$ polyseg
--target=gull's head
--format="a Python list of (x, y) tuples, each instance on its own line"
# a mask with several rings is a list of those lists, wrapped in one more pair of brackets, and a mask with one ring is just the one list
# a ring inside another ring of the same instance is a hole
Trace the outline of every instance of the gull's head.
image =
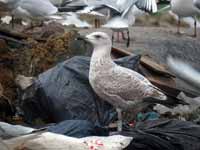
[(112, 42), (111, 39), (108, 34), (107, 34), (103, 32), (93, 32), (93, 33), (86, 35), (85, 40), (92, 44), (94, 47), (104, 46), (108, 46), (110, 47), (112, 46)]

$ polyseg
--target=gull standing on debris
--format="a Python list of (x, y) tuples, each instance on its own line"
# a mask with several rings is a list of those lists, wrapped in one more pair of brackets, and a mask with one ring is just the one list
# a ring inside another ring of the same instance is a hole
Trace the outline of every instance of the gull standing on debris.
[(121, 109), (127, 110), (128, 109), (133, 109), (144, 104), (143, 98), (152, 97), (161, 100), (166, 100), (167, 98), (158, 88), (153, 85), (144, 77), (140, 74), (134, 71), (120, 66), (114, 63), (111, 57), (111, 49), (112, 43), (110, 37), (106, 33), (100, 32), (95, 32), (86, 36), (84, 39), (85, 40), (93, 44), (93, 52), (90, 63), (89, 78), (90, 84), (97, 95), (111, 104), (117, 109), (119, 122), (118, 120), (118, 130), (121, 131), (122, 129), (122, 122)]
[(197, 21), (196, 16), (199, 15), (200, 15), (200, 9), (197, 7), (200, 6), (198, 1), (200, 0), (172, 0), (171, 1), (171, 8), (172, 12), (178, 15), (178, 22), (177, 33), (180, 34), (180, 21), (182, 17), (193, 17), (194, 19), (194, 37), (198, 36), (197, 35)]
[(57, 7), (56, 7), (48, 0), (4, 0), (5, 3), (10, 10), (13, 16), (16, 16), (22, 18), (37, 19), (47, 17), (54, 14), (58, 11)]
[[(101, 27), (109, 28), (113, 30), (113, 34), (116, 32), (118, 33), (118, 41), (119, 39), (119, 33), (121, 32), (123, 40), (124, 39), (125, 39), (123, 31), (126, 31), (127, 33), (128, 38), (127, 39), (127, 46), (128, 48), (130, 39), (129, 32), (128, 28), (133, 25), (134, 25), (135, 21), (135, 17), (139, 15), (141, 15), (145, 14), (140, 12), (142, 11), (154, 13), (157, 12), (157, 5), (156, 0), (117, 0), (116, 5), (111, 6), (114, 7), (116, 7), (115, 10), (119, 10), (119, 12), (122, 15), (112, 18), (104, 25)], [(112, 37), (112, 41), (114, 37), (114, 34)]]

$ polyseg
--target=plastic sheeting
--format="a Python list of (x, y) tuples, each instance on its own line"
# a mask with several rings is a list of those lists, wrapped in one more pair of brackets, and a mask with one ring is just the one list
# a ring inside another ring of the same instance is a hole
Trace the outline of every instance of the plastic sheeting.
[[(38, 80), (22, 94), (22, 99), (20, 105), (24, 113), (25, 118), (27, 122), (32, 123), (35, 118), (40, 118), (48, 122), (60, 122), (66, 120), (87, 120), (97, 125), (103, 126), (107, 125), (111, 122), (116, 119), (116, 113), (112, 106), (106, 102), (102, 100), (95, 94), (90, 86), (88, 78), (89, 70), (90, 58), (88, 57), (76, 56), (64, 62), (59, 64), (53, 68), (39, 75)], [(129, 56), (116, 60), (116, 63), (129, 68), (133, 69), (137, 69), (139, 64), (140, 56)]]
[[(17, 147), (22, 146), (22, 147), (34, 150), (45, 149), (52, 149), (59, 148), (64, 150), (72, 148), (78, 150), (78, 149), (82, 150), (90, 148), (95, 148), (99, 150), (109, 149), (113, 149), (120, 150), (123, 148), (126, 150), (200, 150), (200, 126), (195, 124), (191, 122), (176, 120), (161, 119), (161, 120), (148, 121), (142, 122), (137, 123), (135, 127), (127, 127), (123, 132), (117, 133), (122, 135), (108, 136), (109, 131), (104, 129), (95, 127), (93, 124), (83, 120), (67, 120), (58, 124), (49, 127), (48, 132), (40, 130), (28, 135), (20, 136), (8, 140), (4, 140), (4, 144), (10, 147)], [(15, 126), (7, 124), (6, 126), (11, 130), (15, 130)], [(26, 131), (23, 126), (19, 126), (16, 131)], [(81, 138), (82, 139), (73, 138), (75, 137)]]
[(20, 137), (4, 141), (4, 144), (6, 144), (9, 150), (14, 150), (18, 149), (23, 150), (21, 149), (32, 150), (81, 150), (122, 150), (129, 145), (129, 144), (132, 139), (132, 137), (127, 137), (119, 135), (110, 136), (104, 137), (93, 137), (79, 138), (81, 139), (70, 137), (48, 132), (44, 132), (46, 133), (37, 133), (30, 135)]
[(64, 121), (55, 125), (48, 127), (48, 131), (51, 132), (68, 136), (73, 137), (79, 138), (91, 136), (107, 136), (109, 135), (109, 131), (108, 129), (96, 126), (90, 122), (85, 120), (67, 120), (65, 121)]
[(12, 125), (4, 122), (0, 122), (0, 138), (4, 138), (3, 139), (15, 137), (26, 134), (33, 132), (34, 130), (35, 129), (19, 125)]
[(133, 138), (132, 142), (131, 143), (125, 150), (199, 150), (200, 148), (200, 126), (195, 124), (191, 122), (176, 120), (156, 120), (152, 121), (149, 121), (138, 123), (135, 128), (126, 130), (128, 131), (121, 134), (127, 136), (132, 136)]

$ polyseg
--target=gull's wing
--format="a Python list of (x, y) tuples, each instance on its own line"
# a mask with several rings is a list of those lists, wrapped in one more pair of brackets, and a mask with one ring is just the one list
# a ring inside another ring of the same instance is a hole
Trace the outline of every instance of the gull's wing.
[(122, 18), (126, 18), (130, 15), (134, 15), (135, 14), (131, 14), (132, 9), (136, 6), (140, 9), (144, 11), (150, 12), (154, 13), (157, 12), (157, 5), (156, 0), (133, 0), (131, 4), (125, 9), (121, 16)]
[(156, 0), (137, 0), (136, 5), (138, 8), (148, 12), (152, 12), (153, 13), (157, 12), (157, 5)]
[(18, 6), (27, 11), (34, 17), (35, 16), (46, 16), (51, 15), (57, 12), (57, 8), (48, 0), (21, 0), (19, 4), (18, 5)]
[[(122, 13), (121, 17), (123, 18), (127, 18), (127, 17), (130, 13), (132, 9), (135, 5), (135, 3), (132, 3), (129, 7), (125, 9), (126, 10)], [(134, 17), (134, 16), (133, 15), (133, 17)]]
[(104, 1), (105, 0), (84, 0), (85, 4), (88, 6), (99, 6), (103, 5)]
[(134, 5), (135, 5), (138, 0), (117, 0), (116, 4), (121, 12), (127, 11), (128, 8), (133, 6)]
[(107, 7), (117, 11), (117, 12), (121, 13), (120, 9), (116, 3), (116, 0), (104, 0), (104, 1), (103, 5)]
[(109, 96), (110, 93), (113, 94), (120, 96), (122, 99), (127, 100), (140, 100), (146, 97), (152, 97), (164, 100), (165, 98), (166, 100), (166, 96), (157, 89), (159, 88), (153, 88), (156, 86), (154, 86), (144, 77), (140, 74), (136, 72), (126, 68), (119, 66), (116, 65), (116, 66), (111, 69), (104, 71), (104, 73), (100, 74), (102, 78), (98, 78), (102, 81), (98, 81), (98, 84), (101, 84), (101, 87), (98, 88), (104, 88), (104, 91), (107, 91)]

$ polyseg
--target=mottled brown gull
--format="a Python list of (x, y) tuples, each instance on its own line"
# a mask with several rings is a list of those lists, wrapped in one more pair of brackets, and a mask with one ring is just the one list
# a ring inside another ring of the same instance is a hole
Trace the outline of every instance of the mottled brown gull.
[(133, 109), (140, 105), (144, 103), (143, 99), (148, 97), (152, 97), (161, 100), (166, 100), (167, 98), (158, 88), (153, 85), (144, 77), (140, 74), (134, 71), (120, 66), (114, 63), (110, 56), (112, 43), (110, 37), (106, 33), (100, 32), (96, 32), (86, 35), (85, 40), (93, 44), (94, 50), (91, 58), (89, 74), (89, 81), (93, 89), (97, 95), (111, 104), (117, 109), (119, 122), (118, 120), (118, 131), (122, 131), (122, 126), (121, 109), (125, 110), (129, 109)]

